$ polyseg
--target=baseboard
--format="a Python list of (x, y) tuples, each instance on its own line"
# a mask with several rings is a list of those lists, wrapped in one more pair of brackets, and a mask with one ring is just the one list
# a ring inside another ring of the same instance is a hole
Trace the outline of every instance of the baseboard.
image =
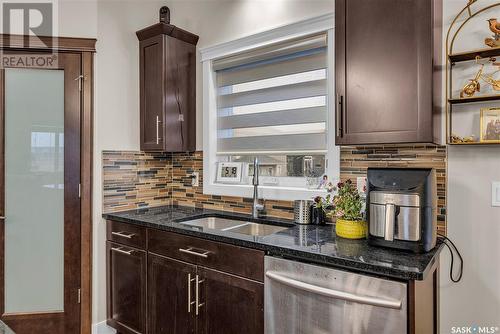
[(106, 321), (101, 321), (103, 322), (97, 323), (92, 325), (92, 334), (115, 334), (116, 332), (117, 331), (110, 327), (106, 324)]

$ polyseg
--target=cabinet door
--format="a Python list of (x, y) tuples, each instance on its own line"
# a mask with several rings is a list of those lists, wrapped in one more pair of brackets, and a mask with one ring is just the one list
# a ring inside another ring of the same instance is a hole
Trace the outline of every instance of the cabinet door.
[(163, 35), (158, 35), (140, 42), (140, 141), (140, 149), (146, 151), (162, 151), (164, 142), (163, 133), (164, 118), (163, 120), (165, 82), (164, 68), (165, 58), (165, 44)]
[(264, 333), (264, 324), (263, 301), (264, 296), (262, 283), (250, 280), (202, 267), (198, 267), (198, 273), (200, 280), (199, 284), (200, 294), (198, 299), (199, 311), (200, 312), (197, 324), (197, 334), (224, 333), (253, 334)]
[(195, 329), (195, 321), (194, 288), (196, 272), (196, 266), (180, 261), (160, 256), (150, 254), (148, 256), (148, 334), (175, 334), (194, 333)]
[(129, 247), (107, 241), (107, 291), (107, 323), (121, 333), (146, 333), (146, 283), (147, 257), (146, 252)]
[(166, 50), (166, 61), (164, 64), (166, 80), (165, 101), (165, 111), (164, 146), (166, 151), (171, 152), (177, 152), (194, 151), (196, 148), (196, 48), (194, 45), (170, 36), (165, 36)]
[(336, 0), (335, 4), (336, 28), (335, 37), (337, 137), (336, 144), (350, 145), (363, 144), (424, 142), (433, 142), (432, 116), (433, 62), (433, 0)]

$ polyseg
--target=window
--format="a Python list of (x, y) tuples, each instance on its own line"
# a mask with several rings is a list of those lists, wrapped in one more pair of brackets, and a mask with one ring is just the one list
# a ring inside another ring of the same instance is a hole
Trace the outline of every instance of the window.
[[(284, 35), (279, 42), (271, 42), (239, 52), (229, 52), (225, 55), (204, 60), (204, 97), (205, 101), (204, 114), (206, 122), (204, 141), (204, 158), (205, 177), (204, 192), (213, 194), (249, 196), (248, 190), (253, 172), (252, 160), (258, 156), (260, 163), (260, 182), (264, 189), (264, 197), (277, 199), (308, 198), (314, 193), (321, 192), (320, 182), (324, 174), (331, 179), (338, 179), (338, 152), (333, 143), (333, 117), (329, 117), (331, 108), (329, 104), (333, 79), (332, 74), (333, 53), (331, 49), (332, 29), (327, 29), (299, 36), (286, 37), (287, 26), (278, 30)], [(215, 173), (219, 162), (242, 163), (243, 169), (241, 181), (230, 185), (218, 181)]]
[(214, 61), (213, 68), (216, 72), (217, 92), (217, 114), (218, 134), (217, 155), (252, 154), (265, 152), (294, 153), (314, 151), (325, 154), (326, 149), (327, 62), (326, 57), (326, 33), (252, 51)]

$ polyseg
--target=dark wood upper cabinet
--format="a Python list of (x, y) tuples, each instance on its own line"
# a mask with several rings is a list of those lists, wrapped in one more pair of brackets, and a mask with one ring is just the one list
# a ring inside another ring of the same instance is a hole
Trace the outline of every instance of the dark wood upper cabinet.
[(167, 23), (162, 22), (141, 30), (136, 33), (139, 40), (140, 58), (140, 148), (144, 151), (154, 151), (175, 152), (194, 151), (196, 147), (196, 45), (199, 37)]
[(147, 259), (146, 251), (107, 241), (107, 323), (114, 328), (120, 333), (125, 334), (141, 334), (146, 333), (146, 281)]
[(195, 305), (190, 303), (195, 301), (195, 284), (196, 266), (180, 261), (161, 256), (150, 254), (148, 260), (148, 334), (186, 334), (195, 333), (196, 326), (195, 311)]
[(335, 9), (336, 127), (336, 145), (347, 145), (399, 143), (429, 143), (439, 141), (441, 84), (441, 26), (442, 0), (335, 0)]

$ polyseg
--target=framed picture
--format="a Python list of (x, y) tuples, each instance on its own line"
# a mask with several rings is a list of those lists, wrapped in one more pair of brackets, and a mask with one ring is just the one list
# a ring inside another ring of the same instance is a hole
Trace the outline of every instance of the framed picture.
[(500, 143), (500, 108), (482, 108), (480, 114), (480, 142), (487, 143)]
[(218, 162), (217, 169), (216, 181), (222, 183), (240, 183), (242, 179), (242, 172), (243, 162)]

